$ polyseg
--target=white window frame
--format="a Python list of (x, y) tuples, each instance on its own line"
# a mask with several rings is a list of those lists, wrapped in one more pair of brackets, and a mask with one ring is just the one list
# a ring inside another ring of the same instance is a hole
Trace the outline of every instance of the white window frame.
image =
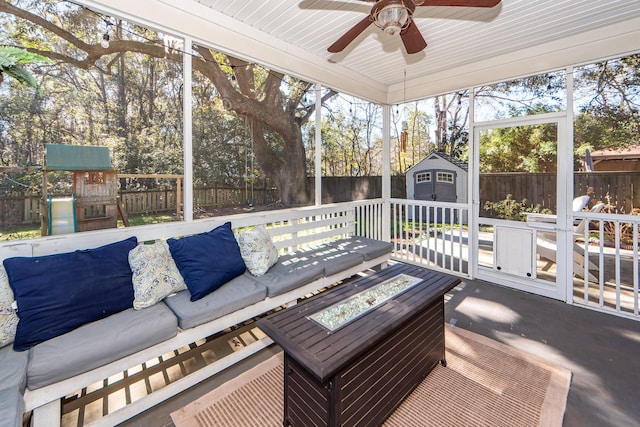
[(431, 182), (431, 172), (418, 172), (420, 173), (416, 173), (415, 179), (415, 183), (418, 184), (427, 182)]
[(439, 171), (437, 172), (436, 173), (436, 181), (438, 182), (442, 182), (452, 184), (454, 183), (454, 174), (451, 172)]

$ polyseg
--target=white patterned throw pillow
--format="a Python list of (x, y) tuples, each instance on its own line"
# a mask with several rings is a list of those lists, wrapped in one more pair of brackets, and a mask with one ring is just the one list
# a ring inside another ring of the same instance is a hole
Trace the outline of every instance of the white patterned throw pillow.
[(10, 287), (6, 271), (0, 263), (0, 348), (12, 343), (13, 343), (19, 318), (12, 306), (14, 299), (13, 293)]
[(133, 305), (134, 309), (142, 309), (153, 305), (170, 295), (177, 292), (187, 289), (186, 285), (171, 255), (166, 241), (159, 241), (152, 244), (145, 244), (139, 245), (129, 252), (129, 262), (132, 272), (132, 279), (134, 291), (134, 300)]
[(255, 276), (260, 276), (265, 274), (271, 266), (272, 266), (278, 261), (278, 253), (277, 249), (273, 243), (269, 234), (264, 225), (259, 225), (250, 230), (244, 231), (239, 234), (237, 239), (241, 254), (244, 261), (249, 272)]

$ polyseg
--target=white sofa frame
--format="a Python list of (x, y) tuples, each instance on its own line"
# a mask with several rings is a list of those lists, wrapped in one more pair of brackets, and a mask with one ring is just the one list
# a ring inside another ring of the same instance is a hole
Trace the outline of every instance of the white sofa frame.
[[(265, 224), (281, 254), (356, 235), (377, 239), (381, 239), (382, 229), (381, 219), (382, 205), (381, 200), (362, 201), (273, 211), (267, 211), (184, 222), (167, 223), (152, 225), (47, 237), (34, 240), (6, 242), (0, 245), (0, 260), (14, 256), (38, 256), (66, 252), (100, 246), (134, 236), (141, 242), (193, 234), (208, 231), (228, 221), (233, 222), (231, 227), (235, 230)], [(91, 384), (206, 337), (210, 336), (281, 306), (295, 304), (299, 298), (373, 267), (385, 265), (392, 255), (387, 254), (330, 276), (322, 278), (284, 294), (269, 298), (212, 321), (187, 330), (182, 330), (173, 338), (103, 366), (53, 384), (34, 390), (27, 389), (24, 394), (26, 411), (32, 411), (32, 426), (36, 427), (58, 425), (61, 418), (61, 398)], [(269, 346), (273, 342), (267, 336), (245, 347), (99, 419), (88, 425), (95, 426), (111, 426), (124, 421), (194, 385)]]

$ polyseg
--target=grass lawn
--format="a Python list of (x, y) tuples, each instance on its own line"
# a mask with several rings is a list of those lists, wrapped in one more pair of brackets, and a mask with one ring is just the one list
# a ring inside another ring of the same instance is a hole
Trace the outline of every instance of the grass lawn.
[(23, 225), (4, 227), (0, 228), (0, 241), (33, 239), (41, 236), (41, 231), (39, 225), (31, 224)]
[[(23, 240), (41, 237), (41, 233), (40, 226), (36, 224), (27, 224), (0, 228), (0, 241), (17, 240)], [(129, 225), (132, 226), (145, 225), (171, 222), (176, 220), (175, 214), (158, 214), (154, 215), (143, 215), (131, 217), (129, 219)], [(118, 220), (118, 228), (123, 228), (124, 226), (121, 220)]]

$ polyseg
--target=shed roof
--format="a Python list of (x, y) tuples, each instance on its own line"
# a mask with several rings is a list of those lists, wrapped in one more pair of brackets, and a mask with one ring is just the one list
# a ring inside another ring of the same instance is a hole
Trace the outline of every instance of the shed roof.
[(45, 170), (64, 170), (68, 171), (81, 170), (112, 170), (113, 168), (111, 161), (110, 152), (108, 147), (96, 146), (86, 146), (55, 144), (46, 144), (46, 151)]
[(435, 156), (447, 161), (461, 170), (468, 171), (468, 165), (464, 162), (454, 158), (443, 152), (439, 151), (432, 151), (415, 165), (410, 168), (407, 172), (411, 171), (415, 168), (422, 167), (421, 164), (424, 161)]

